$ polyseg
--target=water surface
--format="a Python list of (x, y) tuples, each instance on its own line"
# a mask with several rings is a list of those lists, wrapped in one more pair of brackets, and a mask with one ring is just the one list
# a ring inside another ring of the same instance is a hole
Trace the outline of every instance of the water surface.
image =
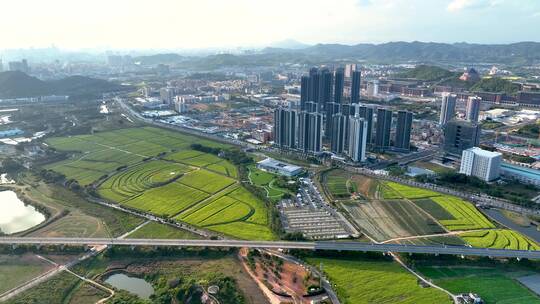
[(31, 228), (45, 221), (46, 217), (32, 206), (30, 205), (25, 205), (17, 196), (15, 192), (11, 191), (0, 191), (0, 231), (5, 234), (11, 234), (23, 231)]
[(143, 299), (149, 299), (152, 294), (154, 293), (154, 289), (151, 284), (142, 279), (134, 277), (131, 277), (123, 273), (118, 273), (110, 276), (105, 280), (105, 282), (119, 289), (125, 290), (129, 292), (134, 294)]

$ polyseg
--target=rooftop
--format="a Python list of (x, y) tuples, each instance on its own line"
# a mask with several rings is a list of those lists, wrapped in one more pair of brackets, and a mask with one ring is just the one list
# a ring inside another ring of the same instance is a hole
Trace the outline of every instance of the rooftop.
[(268, 158), (257, 163), (260, 165), (276, 168), (277, 169), (289, 172), (295, 172), (302, 169), (302, 168), (298, 166), (285, 163), (271, 158)]
[(494, 152), (486, 150), (484, 150), (478, 147), (472, 147), (474, 148), (467, 149), (467, 151), (471, 151), (475, 153), (477, 155), (487, 157), (494, 157), (501, 156), (502, 154), (498, 152)]

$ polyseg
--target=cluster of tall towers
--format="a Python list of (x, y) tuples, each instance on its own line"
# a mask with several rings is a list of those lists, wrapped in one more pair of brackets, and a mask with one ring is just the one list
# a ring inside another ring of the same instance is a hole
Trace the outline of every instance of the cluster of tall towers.
[(442, 96), (441, 109), (439, 123), (444, 132), (444, 137), (443, 148), (446, 153), (458, 156), (460, 156), (463, 150), (478, 146), (480, 139), (481, 129), (478, 123), (481, 102), (481, 98), (474, 96), (467, 97), (465, 120), (455, 120), (457, 97), (455, 94), (445, 93)]
[[(324, 140), (329, 143), (330, 150), (337, 155), (345, 155), (355, 162), (361, 162), (366, 160), (366, 152), (369, 147), (378, 152), (391, 148), (404, 151), (410, 150), (410, 134), (412, 123), (412, 113), (405, 111), (399, 111), (397, 116), (395, 141), (391, 147), (392, 111), (385, 109), (377, 109), (360, 103), (361, 70), (357, 69), (349, 71), (350, 77), (350, 99), (345, 100), (344, 96), (345, 82), (345, 72), (343, 68), (338, 68), (333, 72), (326, 68), (311, 68), (308, 75), (301, 77), (301, 96), (299, 105), (276, 109), (274, 115), (274, 141), (277, 146), (284, 149), (292, 149), (307, 153), (321, 153)], [(376, 109), (376, 121), (375, 136), (373, 136), (374, 114)]]

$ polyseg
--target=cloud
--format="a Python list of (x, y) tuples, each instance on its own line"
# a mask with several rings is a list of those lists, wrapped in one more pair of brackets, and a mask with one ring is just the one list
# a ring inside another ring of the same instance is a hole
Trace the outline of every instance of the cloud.
[(447, 10), (451, 12), (455, 12), (470, 8), (479, 8), (492, 7), (497, 5), (503, 2), (505, 0), (453, 0), (447, 5)]

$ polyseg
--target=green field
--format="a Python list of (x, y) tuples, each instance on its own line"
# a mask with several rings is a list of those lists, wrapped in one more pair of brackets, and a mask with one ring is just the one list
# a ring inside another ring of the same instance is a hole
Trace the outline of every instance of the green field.
[(51, 268), (47, 263), (30, 254), (22, 256), (10, 255), (0, 255), (0, 294), (18, 286), (30, 280)]
[(268, 226), (268, 221), (265, 204), (242, 187), (236, 187), (227, 192), (223, 193), (214, 197), (214, 200), (193, 207), (180, 214), (176, 218), (182, 221), (216, 231), (237, 236), (241, 238), (250, 239), (273, 239), (274, 237)]
[(455, 219), (439, 219), (440, 223), (448, 229), (452, 231), (459, 230), (470, 230), (475, 229), (496, 228), (493, 224), (470, 203), (466, 202), (459, 198), (443, 195), (445, 196), (433, 197), (431, 199), (445, 209)]
[(324, 179), (323, 183), (330, 195), (334, 199), (340, 199), (349, 198), (352, 192), (356, 192), (356, 189), (350, 189), (353, 184), (350, 181), (350, 174), (347, 173), (341, 170), (331, 170), (324, 175)]
[(229, 186), (235, 182), (235, 180), (222, 175), (217, 174), (203, 169), (197, 170), (187, 174), (178, 180), (179, 183), (183, 184), (188, 186), (205, 192), (209, 194), (213, 194)]
[(437, 219), (443, 226), (452, 231), (461, 230), (469, 230), (478, 229), (495, 228), (495, 226), (481, 213), (472, 204), (454, 196), (446, 195), (436, 192), (419, 188), (408, 186), (393, 182), (384, 182), (383, 198), (387, 199), (397, 197), (414, 200), (417, 205)]
[(337, 292), (341, 302), (346, 304), (369, 303), (408, 303), (412, 304), (451, 303), (449, 296), (441, 291), (431, 288), (423, 288), (418, 285), (416, 277), (408, 272), (398, 264), (392, 261), (374, 260), (359, 258), (344, 258), (307, 258), (308, 262), (313, 265), (318, 266), (322, 263), (324, 271), (329, 277)]
[(167, 225), (154, 222), (150, 222), (134, 232), (130, 234), (127, 238), (132, 238), (163, 239), (199, 239), (199, 236), (188, 231), (180, 229)]
[(46, 168), (65, 174), (67, 178), (77, 179), (82, 185), (90, 184), (100, 179), (107, 178), (99, 184), (98, 193), (102, 198), (135, 209), (165, 217), (170, 217), (235, 237), (259, 239), (273, 239), (274, 235), (268, 227), (268, 211), (263, 202), (238, 185), (238, 172), (235, 166), (228, 161), (215, 155), (192, 150), (190, 144), (197, 143), (205, 146), (227, 148), (227, 146), (176, 132), (149, 127), (127, 129), (63, 138), (50, 138), (46, 143), (60, 151), (69, 151), (73, 154), (70, 159), (46, 166)]
[(159, 160), (157, 161), (152, 161), (140, 164), (129, 169), (116, 174), (104, 182), (99, 188), (98, 193), (103, 197), (115, 201), (121, 202), (147, 190), (167, 183), (178, 178), (192, 169), (180, 164), (167, 162)]
[(456, 267), (449, 267), (425, 266), (418, 269), (421, 273), (434, 281), (434, 283), (456, 294), (473, 292), (479, 294), (484, 299), (486, 304), (493, 304), (498, 303), (503, 304), (539, 304), (540, 300), (537, 296), (512, 278), (523, 275), (522, 273), (515, 273), (507, 272), (494, 268), (468, 267), (464, 266)]
[(495, 230), (467, 232), (460, 235), (463, 239), (474, 247), (506, 249), (525, 250), (539, 250), (540, 247), (537, 243), (518, 232), (506, 229), (493, 229)]
[(393, 182), (388, 181), (383, 183), (386, 187), (382, 187), (383, 195), (383, 199), (394, 199), (398, 198), (415, 199), (427, 198), (430, 197), (439, 196), (442, 194), (432, 191), (413, 187)]

